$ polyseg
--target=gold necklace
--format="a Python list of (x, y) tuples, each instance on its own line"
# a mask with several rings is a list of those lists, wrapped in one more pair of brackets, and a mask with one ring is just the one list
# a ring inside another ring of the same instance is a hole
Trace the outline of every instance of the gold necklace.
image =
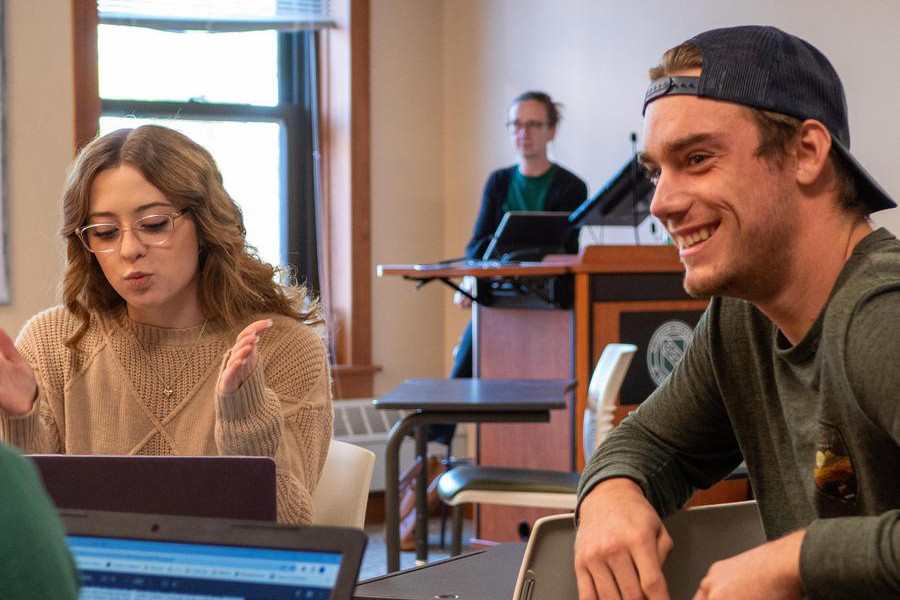
[[(167, 400), (174, 392), (174, 387), (175, 386), (191, 361), (186, 361), (171, 380), (171, 384), (165, 381), (151, 365), (149, 352), (142, 342), (136, 340), (140, 349), (145, 355), (147, 359), (147, 367), (159, 381), (163, 383), (163, 394)], [(203, 324), (197, 338), (191, 348), (191, 353), (196, 350), (205, 332), (208, 322), (208, 317)]]

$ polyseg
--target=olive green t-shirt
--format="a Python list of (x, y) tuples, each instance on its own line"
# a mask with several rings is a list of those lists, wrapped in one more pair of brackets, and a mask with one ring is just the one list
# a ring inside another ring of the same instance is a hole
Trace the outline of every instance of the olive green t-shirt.
[(55, 510), (44, 489), (34, 466), (8, 446), (0, 443), (0, 598), (7, 600), (35, 600), (39, 599), (74, 600), (78, 598), (78, 576), (65, 540), (63, 527)]
[(513, 171), (504, 206), (504, 211), (543, 211), (545, 199), (556, 170), (556, 165), (552, 165), (546, 172), (538, 176), (529, 176), (523, 175), (517, 166)]

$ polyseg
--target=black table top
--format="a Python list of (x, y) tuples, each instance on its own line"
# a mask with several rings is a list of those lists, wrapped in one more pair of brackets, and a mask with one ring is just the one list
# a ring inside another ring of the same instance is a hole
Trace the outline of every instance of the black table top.
[(437, 598), (453, 598), (459, 600), (511, 600), (525, 548), (525, 543), (513, 543), (477, 551), (427, 565), (371, 579), (357, 584), (354, 593), (354, 600), (433, 600)]
[(457, 411), (463, 412), (544, 411), (563, 408), (567, 405), (565, 396), (577, 383), (573, 380), (509, 379), (409, 379), (389, 393), (374, 401), (375, 408), (448, 412)]

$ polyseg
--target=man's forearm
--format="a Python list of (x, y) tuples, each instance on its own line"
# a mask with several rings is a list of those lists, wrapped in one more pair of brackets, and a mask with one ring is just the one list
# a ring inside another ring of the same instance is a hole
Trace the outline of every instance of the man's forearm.
[(693, 492), (693, 488), (677, 467), (672, 456), (643, 429), (629, 418), (617, 427), (604, 442), (588, 463), (583, 471), (578, 490), (579, 507), (585, 496), (599, 483), (614, 478), (626, 478), (639, 487), (647, 499), (662, 516), (667, 516), (684, 504)]

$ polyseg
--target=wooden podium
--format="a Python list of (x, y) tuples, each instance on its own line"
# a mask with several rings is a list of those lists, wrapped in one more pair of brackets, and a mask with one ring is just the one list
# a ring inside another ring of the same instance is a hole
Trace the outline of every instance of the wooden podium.
[[(578, 255), (552, 255), (542, 262), (511, 265), (490, 262), (471, 267), (460, 263), (441, 266), (379, 265), (379, 275), (398, 275), (417, 280), (437, 279), (450, 283), (453, 278), (470, 275), (478, 278), (477, 303), (473, 305), (474, 376), (495, 379), (576, 379), (577, 385), (566, 410), (552, 411), (550, 423), (478, 425), (477, 462), (486, 465), (580, 471), (583, 467), (581, 432), (590, 375), (606, 343), (629, 342), (639, 347), (622, 387), (616, 424), (649, 394), (677, 363), (708, 301), (689, 298), (682, 288), (683, 269), (674, 246), (588, 246)], [(478, 510), (477, 537), (495, 541), (518, 541), (518, 523), (559, 511), (483, 505)], [(693, 504), (744, 500), (748, 494), (746, 480), (728, 481), (694, 496)]]

